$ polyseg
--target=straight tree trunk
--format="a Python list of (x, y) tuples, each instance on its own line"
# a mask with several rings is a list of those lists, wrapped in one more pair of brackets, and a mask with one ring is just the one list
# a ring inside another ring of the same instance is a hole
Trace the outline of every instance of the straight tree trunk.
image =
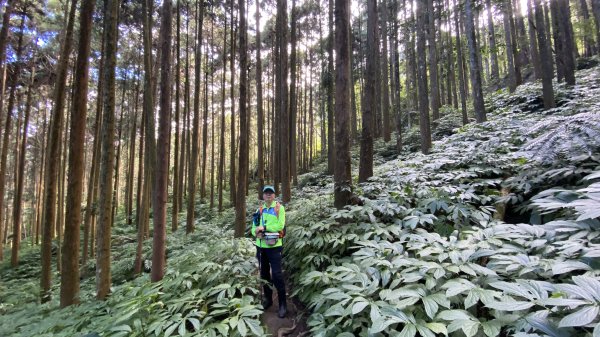
[(564, 71), (565, 81), (567, 85), (571, 86), (575, 85), (575, 61), (574, 54), (576, 47), (574, 43), (570, 18), (570, 5), (568, 0), (553, 0), (557, 2), (559, 13), (559, 25), (561, 32), (563, 51), (563, 55), (562, 57), (564, 65)]
[(503, 6), (503, 19), (505, 36), (506, 50), (507, 64), (508, 62), (507, 71), (507, 87), (511, 93), (515, 91), (517, 86), (515, 70), (513, 48), (513, 44), (510, 26), (510, 16), (509, 12), (512, 7), (510, 1), (512, 0), (506, 0)]
[(171, 106), (171, 49), (172, 27), (172, 5), (171, 0), (164, 0), (162, 9), (160, 34), (161, 64), (160, 107), (158, 137), (156, 163), (156, 177), (153, 192), (153, 217), (154, 221), (153, 242), (152, 267), (151, 279), (154, 283), (163, 279), (166, 260), (166, 210), (168, 183), (169, 133)]
[(297, 143), (296, 129), (297, 109), (297, 59), (297, 35), (296, 31), (297, 27), (297, 14), (296, 1), (292, 0), (291, 27), (291, 43), (290, 66), (291, 80), (289, 110), (290, 117), (289, 118), (290, 122), (289, 127), (289, 143), (290, 171), (291, 180), (292, 178), (294, 185), (297, 185)]
[[(42, 258), (41, 287), (41, 299), (42, 303), (46, 302), (50, 300), (51, 273), (51, 250), (52, 230), (55, 222), (56, 210), (56, 188), (57, 182), (54, 178), (58, 170), (57, 165), (60, 163), (56, 160), (48, 160), (48, 163), (46, 175), (47, 179), (45, 189), (44, 215), (43, 231), (41, 252)], [(72, 47), (72, 40), (76, 6), (77, 0), (72, 0), (65, 34), (59, 62), (57, 80), (54, 93), (55, 103), (52, 115), (53, 119), (51, 123), (51, 133), (49, 137), (49, 158), (57, 158), (60, 134), (60, 127), (62, 121), (66, 91), (66, 83), (69, 59)]]
[(287, 37), (288, 24), (287, 23), (287, 0), (277, 0), (277, 18), (276, 29), (278, 33), (278, 51), (279, 58), (277, 63), (278, 67), (277, 85), (280, 96), (276, 100), (278, 107), (280, 119), (280, 134), (281, 156), (279, 163), (281, 169), (282, 199), (283, 202), (289, 202), (291, 198), (290, 173), (290, 149), (287, 143), (290, 133), (289, 126), (290, 124), (288, 98), (288, 91), (287, 82), (288, 78)]
[(530, 50), (531, 60), (533, 64), (534, 72), (534, 76), (536, 80), (540, 80), (542, 75), (541, 64), (536, 36), (535, 20), (533, 8), (533, 0), (527, 0), (528, 12), (528, 27)]
[(542, 64), (542, 85), (544, 108), (549, 109), (555, 107), (553, 87), (552, 81), (553, 75), (549, 42), (547, 38), (545, 26), (543, 9), (540, 0), (534, 0), (535, 15), (537, 31), (537, 38), (540, 51), (540, 57)]
[[(14, 0), (7, 0), (2, 18), (2, 27), (0, 30), (0, 72), (1, 76), (0, 81), (0, 100), (0, 112), (4, 111), (3, 110), (4, 100), (4, 96), (6, 77), (6, 69), (5, 65), (6, 55), (6, 46), (10, 24), (10, 18), (14, 10)], [(2, 243), (0, 243), (0, 261), (3, 261)], [(1, 218), (1, 209), (0, 211), (0, 220)], [(2, 226), (0, 224), (0, 231)]]
[(80, 10), (78, 52), (75, 75), (77, 79), (74, 84), (73, 106), (71, 113), (71, 120), (69, 150), (68, 181), (65, 222), (64, 243), (62, 257), (61, 288), (60, 295), (61, 308), (79, 302), (79, 252), (82, 198), (84, 181), (84, 152), (87, 106), (90, 46), (91, 41), (92, 19), (95, 4), (91, 1), (84, 1)]
[[(221, 81), (221, 121), (220, 144), (220, 151), (218, 173), (218, 208), (219, 212), (223, 212), (223, 184), (224, 178), (225, 156), (225, 109), (226, 91), (225, 86), (226, 72), (223, 70)], [(257, 109), (262, 112), (262, 108), (260, 102), (262, 102), (262, 93), (258, 90), (262, 71), (260, 67), (260, 57), (257, 57), (257, 99), (258, 105)], [(223, 69), (225, 70), (227, 66), (227, 20), (225, 20), (223, 38), (223, 50), (222, 54), (223, 62)], [(257, 49), (257, 55), (260, 55), (260, 34), (258, 29), (259, 23), (258, 14), (257, 16), (257, 45), (259, 46)], [(259, 168), (262, 163), (261, 149), (259, 141)], [(263, 127), (261, 124), (263, 119), (259, 118), (258, 126), (259, 130)], [(260, 6), (257, 6), (257, 14), (258, 12)], [(262, 138), (259, 133), (259, 140)], [(259, 184), (259, 190), (262, 184)]]
[(235, 36), (236, 34), (234, 8), (234, 0), (230, 0), (231, 16), (231, 35), (230, 42), (231, 40), (230, 61), (230, 74), (231, 78), (230, 83), (230, 91), (231, 113), (230, 123), (231, 127), (230, 146), (230, 168), (229, 173), (230, 177), (229, 181), (230, 191), (230, 202), (235, 207), (237, 198), (236, 172), (236, 163), (235, 165), (237, 151), (236, 150), (236, 135), (235, 102), (235, 58), (236, 49)]
[(247, 93), (247, 43), (246, 4), (246, 0), (238, 0), (239, 14), (239, 63), (240, 73), (239, 82), (240, 140), (239, 171), (237, 183), (237, 194), (235, 220), (234, 237), (239, 238), (243, 237), (245, 233), (246, 223), (246, 204), (245, 200), (246, 194), (246, 183), (248, 175), (248, 134), (249, 130), (248, 126), (247, 105), (246, 97)]
[(561, 83), (564, 79), (565, 67), (563, 37), (564, 32), (561, 28), (560, 24), (558, 2), (554, 0), (555, 1), (551, 1), (550, 6), (551, 17), (552, 21), (547, 23), (552, 26), (552, 33), (553, 47), (555, 48), (550, 47), (551, 53), (554, 51), (554, 55), (556, 68), (557, 78), (557, 82)]
[[(588, 34), (589, 30), (585, 29), (586, 34), (583, 38), (584, 50), (584, 57), (592, 57), (594, 50), (594, 43), (593, 34)], [(590, 24), (590, 17), (588, 5), (586, 0), (580, 0), (579, 3), (580, 15), (582, 20), (586, 26)]]
[(594, 15), (596, 39), (597, 44), (596, 49), (597, 49), (597, 53), (600, 53), (600, 0), (591, 0), (592, 8), (593, 15)]
[(196, 34), (197, 40), (196, 45), (195, 68), (194, 101), (194, 112), (192, 130), (192, 147), (190, 155), (190, 166), (188, 172), (188, 200), (186, 222), (186, 233), (188, 234), (193, 232), (195, 227), (195, 205), (196, 183), (196, 178), (198, 162), (199, 132), (198, 133), (200, 113), (200, 78), (201, 62), (202, 32), (203, 34), (202, 26), (204, 11), (204, 5), (200, 4), (199, 12), (197, 20), (197, 29)]
[(334, 119), (334, 62), (333, 52), (334, 50), (334, 41), (333, 4), (335, 0), (328, 0), (328, 21), (329, 33), (327, 43), (328, 51), (327, 84), (327, 152), (328, 166), (327, 171), (330, 175), (334, 173), (335, 157)]
[(419, 109), (419, 122), (421, 145), (421, 152), (424, 154), (428, 154), (431, 147), (431, 135), (429, 115), (429, 103), (427, 79), (426, 46), (427, 12), (427, 0), (419, 0), (416, 4), (417, 8), (416, 12), (417, 28), (417, 64), (418, 62), (417, 77), (419, 101), (418, 107)]
[(180, 19), (181, 15), (180, 0), (176, 0), (176, 49), (175, 90), (175, 133), (174, 156), (174, 166), (173, 171), (174, 175), (172, 183), (173, 184), (172, 203), (171, 228), (174, 233), (178, 228), (178, 218), (179, 206), (178, 202), (179, 186), (179, 158), (181, 157), (179, 153), (180, 115), (180, 108), (181, 104), (180, 99), (180, 61), (181, 57), (180, 52), (180, 31), (181, 21)]
[[(438, 66), (435, 25), (434, 8), (434, 0), (427, 0), (427, 25), (426, 29), (427, 33), (428, 48), (429, 72), (430, 79), (431, 103), (432, 117), (435, 127), (435, 122), (439, 119), (440, 97), (439, 91)], [(419, 91), (419, 95), (421, 95), (422, 91)], [(426, 95), (426, 91), (422, 93)]]
[[(258, 159), (257, 164), (258, 176), (257, 197), (260, 201), (262, 198), (262, 189), (265, 183), (264, 173), (265, 169), (264, 163), (266, 158), (264, 152), (264, 139), (263, 135), (264, 131), (263, 125), (264, 121), (263, 110), (262, 68), (261, 49), (260, 15), (260, 1), (257, 1), (255, 17), (256, 23), (256, 42), (257, 46), (256, 51), (256, 86), (257, 118), (257, 133)], [(224, 145), (221, 152), (224, 153)]]
[(475, 35), (475, 31), (473, 21), (472, 5), (471, 0), (466, 0), (465, 4), (466, 20), (465, 24), (469, 53), (472, 94), (476, 120), (479, 124), (486, 121), (486, 116), (484, 104), (481, 77), (479, 59), (479, 51)]
[[(382, 0), (380, 8), (381, 14), (381, 30), (382, 44), (381, 67), (382, 108), (383, 122), (383, 137), (385, 142), (391, 141), (391, 128), (390, 107), (389, 82), (388, 63), (389, 65), (388, 56), (388, 43), (387, 39), (388, 33), (388, 10), (386, 0)], [(335, 73), (339, 76), (339, 72)]]
[(367, 25), (367, 45), (366, 43), (367, 52), (365, 82), (364, 103), (362, 107), (362, 131), (360, 149), (359, 176), (358, 182), (366, 182), (373, 174), (373, 149), (374, 117), (376, 109), (375, 89), (377, 81), (375, 60), (377, 53), (375, 48), (377, 36), (377, 5), (376, 0), (367, 0), (367, 14), (368, 18)]
[(494, 28), (493, 15), (492, 16), (493, 8), (490, 0), (486, 0), (487, 12), (488, 28), (490, 52), (491, 74), (491, 78), (493, 81), (497, 81), (499, 77), (498, 57), (497, 52), (496, 40)]
[(340, 209), (349, 204), (352, 196), (352, 184), (351, 169), (349, 121), (350, 117), (351, 66), (350, 29), (350, 5), (349, 1), (343, 0), (335, 0), (336, 13), (335, 17), (336, 23), (335, 39), (336, 59), (336, 80), (335, 115), (336, 157), (334, 177), (334, 204), (336, 208)]
[(119, 1), (114, 0), (106, 0), (104, 21), (105, 61), (103, 72), (103, 86), (102, 91), (103, 101), (102, 145), (100, 162), (99, 211), (96, 237), (97, 241), (96, 250), (96, 281), (97, 299), (104, 300), (110, 292), (111, 278), (111, 272), (110, 268), (111, 256), (110, 248), (111, 242), (112, 212), (112, 186), (114, 159), (115, 97), (115, 76), (118, 30)]
[(30, 82), (28, 87), (27, 98), (25, 109), (25, 113), (23, 125), (22, 139), (20, 149), (18, 152), (19, 156), (16, 183), (13, 211), (13, 245), (12, 256), (18, 257), (18, 251), (20, 247), (21, 235), (21, 228), (22, 224), (21, 220), (22, 210), (22, 199), (25, 176), (25, 157), (27, 141), (27, 133), (32, 102), (32, 93), (31, 93), (34, 82), (35, 73), (35, 69), (33, 66), (31, 70)]

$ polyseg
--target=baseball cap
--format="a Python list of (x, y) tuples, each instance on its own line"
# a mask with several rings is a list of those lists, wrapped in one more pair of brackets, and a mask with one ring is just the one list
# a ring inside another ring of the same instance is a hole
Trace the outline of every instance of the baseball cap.
[(266, 192), (271, 191), (269, 192), (275, 193), (275, 190), (273, 186), (271, 185), (265, 185), (263, 188), (263, 193)]

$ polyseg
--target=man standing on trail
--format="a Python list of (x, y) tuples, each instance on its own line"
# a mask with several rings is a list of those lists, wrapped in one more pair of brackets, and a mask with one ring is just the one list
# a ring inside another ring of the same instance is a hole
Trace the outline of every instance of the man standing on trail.
[(257, 257), (259, 262), (261, 279), (265, 280), (269, 283), (263, 286), (263, 296), (262, 304), (265, 311), (273, 304), (271, 283), (277, 288), (279, 304), (278, 317), (283, 319), (287, 313), (286, 293), (282, 270), (282, 245), (285, 232), (285, 207), (275, 200), (275, 188), (269, 184), (263, 187), (263, 205), (255, 212), (251, 231), (252, 235), (256, 237)]

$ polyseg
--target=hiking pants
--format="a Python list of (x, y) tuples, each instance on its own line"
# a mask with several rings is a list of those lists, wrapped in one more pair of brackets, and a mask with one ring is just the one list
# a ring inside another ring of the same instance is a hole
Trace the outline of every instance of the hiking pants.
[(264, 296), (269, 299), (272, 299), (272, 290), (270, 285), (273, 284), (277, 290), (280, 299), (285, 299), (286, 294), (282, 270), (282, 247), (266, 248), (257, 247), (257, 257), (261, 266), (260, 275), (262, 279), (266, 280), (269, 284), (263, 286)]

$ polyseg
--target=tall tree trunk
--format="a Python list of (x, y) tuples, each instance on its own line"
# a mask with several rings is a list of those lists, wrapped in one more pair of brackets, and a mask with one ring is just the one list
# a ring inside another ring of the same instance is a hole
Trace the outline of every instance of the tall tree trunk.
[(473, 21), (472, 3), (471, 0), (466, 0), (465, 5), (466, 21), (465, 25), (469, 52), (470, 65), (470, 69), (472, 88), (473, 101), (475, 113), (476, 122), (481, 123), (486, 121), (486, 116), (484, 104), (481, 77), (479, 59), (479, 51), (475, 35), (475, 31)]
[(333, 4), (335, 0), (328, 0), (328, 27), (329, 33), (327, 41), (328, 51), (327, 82), (327, 154), (328, 164), (327, 171), (330, 175), (334, 173), (335, 157), (334, 119), (334, 73), (334, 58), (333, 54), (334, 46), (333, 11)]
[(507, 81), (507, 87), (511, 93), (515, 91), (517, 86), (515, 70), (513, 48), (512, 33), (511, 35), (509, 11), (511, 11), (511, 0), (505, 0), (505, 2), (503, 5), (503, 19), (505, 36), (506, 50), (507, 64), (508, 62), (507, 70), (508, 74)]
[[(257, 165), (258, 175), (257, 198), (262, 200), (262, 189), (265, 183), (265, 179), (264, 175), (265, 169), (264, 139), (263, 135), (264, 131), (263, 122), (264, 124), (263, 108), (262, 69), (261, 48), (260, 15), (260, 1), (257, 1), (255, 17), (256, 23), (256, 42), (257, 46), (256, 51), (256, 86), (257, 118), (257, 131), (258, 161)], [(222, 148), (222, 153), (224, 153), (224, 148)]]
[(545, 26), (543, 9), (540, 0), (534, 0), (535, 14), (538, 44), (540, 51), (540, 57), (542, 64), (542, 85), (544, 108), (549, 109), (555, 107), (553, 87), (552, 80), (553, 74), (550, 48), (546, 33)]
[(97, 299), (104, 300), (110, 292), (111, 278), (110, 262), (111, 258), (110, 245), (111, 241), (112, 213), (112, 186), (114, 159), (115, 97), (115, 76), (118, 30), (119, 1), (113, 0), (106, 0), (104, 21), (105, 61), (103, 72), (103, 86), (102, 90), (103, 100), (102, 146), (101, 155), (99, 197), (99, 211), (97, 228), (96, 278)]
[(293, 181), (294, 185), (297, 185), (297, 153), (296, 149), (297, 147), (296, 136), (297, 102), (297, 36), (296, 30), (297, 28), (297, 14), (296, 1), (292, 0), (291, 27), (291, 43), (290, 66), (291, 80), (289, 110), (290, 117), (289, 130), (289, 143), (290, 171), (290, 175)]
[(277, 0), (277, 18), (276, 29), (278, 33), (278, 51), (279, 58), (277, 63), (278, 69), (278, 75), (277, 79), (278, 91), (280, 95), (276, 100), (279, 112), (280, 132), (281, 141), (277, 142), (281, 145), (281, 159), (279, 162), (281, 169), (282, 197), (283, 202), (289, 202), (291, 198), (290, 173), (290, 154), (288, 141), (290, 132), (289, 128), (290, 122), (288, 107), (288, 95), (287, 78), (288, 80), (287, 35), (288, 26), (287, 21), (287, 0)]
[[(584, 50), (584, 57), (590, 57), (593, 55), (594, 47), (594, 43), (593, 34), (590, 30), (586, 28), (584, 31), (585, 33), (583, 38)], [(587, 28), (589, 27), (591, 21), (590, 20), (589, 8), (588, 7), (587, 0), (579, 0), (579, 9), (581, 18)]]
[[(55, 222), (56, 192), (56, 186), (57, 182), (54, 178), (58, 170), (59, 161), (55, 160), (48, 160), (46, 176), (45, 199), (44, 205), (42, 246), (41, 250), (42, 260), (41, 285), (41, 297), (42, 303), (50, 300), (51, 272), (51, 251), (52, 229)], [(60, 127), (62, 121), (66, 91), (66, 85), (69, 57), (72, 47), (72, 40), (76, 6), (77, 0), (72, 0), (68, 21), (58, 67), (58, 71), (57, 80), (54, 93), (55, 103), (52, 115), (53, 119), (51, 123), (51, 134), (49, 140), (49, 158), (57, 158), (60, 134)]]
[(598, 53), (600, 53), (600, 0), (591, 0), (592, 6), (592, 10), (595, 20), (595, 28), (597, 47), (596, 46), (597, 52)]
[(534, 24), (535, 20), (533, 8), (533, 0), (527, 0), (528, 12), (528, 29), (531, 59), (533, 64), (534, 72), (534, 76), (536, 80), (541, 79), (542, 74), (540, 57), (539, 54), (539, 50), (536, 37), (536, 29)]
[(197, 21), (197, 29), (196, 34), (197, 40), (196, 45), (195, 68), (194, 101), (194, 112), (192, 130), (192, 147), (190, 155), (190, 165), (188, 173), (188, 200), (186, 222), (186, 233), (190, 233), (194, 231), (195, 225), (195, 205), (196, 183), (196, 178), (198, 162), (199, 132), (198, 133), (200, 113), (200, 82), (201, 60), (202, 34), (203, 32), (202, 25), (204, 14), (204, 5), (200, 3), (200, 6)]
[(173, 171), (174, 175), (172, 183), (173, 185), (172, 202), (171, 228), (174, 233), (178, 228), (178, 214), (180, 206), (178, 203), (179, 185), (179, 158), (181, 157), (179, 153), (180, 115), (180, 108), (181, 104), (180, 99), (180, 61), (181, 57), (180, 38), (181, 15), (180, 0), (176, 0), (176, 49), (175, 90), (175, 131), (174, 158), (174, 166)]
[(431, 136), (429, 114), (429, 103), (427, 79), (426, 46), (427, 12), (427, 0), (421, 0), (416, 3), (417, 37), (417, 61), (418, 65), (417, 76), (419, 102), (418, 106), (419, 110), (419, 122), (421, 145), (421, 150), (423, 154), (428, 154), (431, 147)]
[[(552, 33), (553, 47), (555, 48), (550, 47), (551, 53), (554, 51), (554, 55), (556, 68), (557, 78), (557, 82), (562, 82), (564, 78), (565, 68), (563, 37), (564, 32), (561, 28), (559, 21), (559, 13), (558, 2), (554, 0), (555, 1), (551, 1), (550, 6), (551, 17), (552, 21), (547, 23), (552, 26)], [(551, 35), (548, 35), (549, 40)]]
[(79, 252), (82, 198), (84, 181), (84, 152), (87, 106), (90, 46), (91, 41), (92, 19), (94, 8), (94, 1), (84, 1), (80, 10), (78, 53), (76, 65), (74, 91), (71, 118), (69, 150), (68, 181), (65, 222), (64, 243), (62, 255), (61, 290), (61, 308), (79, 302)]
[(490, 0), (486, 0), (487, 12), (488, 27), (489, 41), (490, 52), (491, 72), (491, 77), (493, 81), (497, 81), (499, 77), (498, 57), (497, 52), (496, 40), (494, 28), (494, 24), (492, 12), (493, 12), (493, 8)]
[[(224, 178), (225, 156), (225, 127), (226, 129), (225, 110), (226, 90), (225, 88), (226, 72), (223, 70), (221, 80), (221, 116), (220, 145), (218, 171), (218, 209), (221, 213), (223, 209), (223, 186)], [(262, 108), (261, 104), (262, 100), (262, 93), (258, 90), (262, 71), (260, 67), (260, 57), (257, 57), (257, 102), (259, 111), (262, 113)], [(227, 66), (227, 20), (225, 20), (223, 38), (223, 50), (222, 54), (223, 62), (223, 69), (225, 70)], [(257, 50), (257, 55), (260, 55), (260, 34), (258, 29), (259, 23), (258, 14), (257, 16), (257, 45), (259, 46)], [(259, 133), (259, 167), (263, 164), (261, 153), (261, 142), (262, 138)], [(258, 127), (261, 131), (263, 119), (259, 117)], [(263, 183), (264, 185), (264, 180), (259, 185), (259, 190)], [(257, 6), (257, 14), (258, 12), (260, 6)]]
[[(2, 19), (2, 27), (0, 30), (0, 117), (3, 110), (4, 100), (4, 96), (6, 77), (6, 68), (5, 64), (6, 56), (6, 46), (10, 24), (10, 18), (14, 10), (14, 0), (7, 0), (4, 13)], [(2, 245), (0, 242), (0, 262), (3, 258)], [(1, 220), (2, 208), (0, 203), (0, 218)], [(2, 226), (0, 224), (0, 231)], [(1, 124), (1, 117), (0, 122)]]
[(349, 128), (350, 106), (351, 71), (350, 54), (351, 54), (350, 43), (350, 5), (349, 1), (343, 0), (335, 0), (336, 14), (335, 18), (336, 22), (335, 40), (336, 50), (336, 80), (335, 115), (336, 157), (334, 177), (334, 204), (336, 208), (340, 209), (349, 204), (352, 194), (352, 185)]
[(12, 256), (19, 258), (18, 257), (18, 251), (20, 247), (21, 235), (21, 228), (22, 224), (21, 220), (22, 210), (22, 199), (25, 176), (25, 158), (29, 120), (32, 102), (32, 93), (31, 93), (34, 82), (35, 73), (35, 69), (33, 66), (31, 70), (30, 82), (28, 87), (27, 98), (25, 109), (25, 113), (23, 125), (22, 139), (20, 149), (18, 152), (19, 156), (16, 183), (13, 211), (13, 245)]
[(246, 94), (247, 96), (247, 47), (246, 8), (246, 0), (238, 0), (239, 14), (239, 65), (240, 70), (239, 85), (239, 108), (240, 128), (239, 165), (238, 167), (239, 171), (237, 183), (237, 193), (235, 222), (234, 237), (239, 238), (244, 237), (246, 225), (246, 204), (245, 200), (246, 194), (246, 183), (248, 175), (248, 136), (249, 130), (248, 123)]
[(236, 34), (234, 8), (234, 0), (230, 0), (231, 16), (231, 35), (230, 42), (231, 40), (230, 61), (230, 74), (231, 78), (230, 83), (230, 100), (231, 104), (230, 123), (231, 127), (230, 146), (230, 171), (229, 173), (230, 177), (229, 181), (230, 191), (230, 200), (232, 205), (235, 206), (237, 198), (236, 183), (236, 163), (235, 165), (236, 157), (236, 139), (235, 104), (235, 59), (236, 47), (235, 36)]
[(164, 0), (163, 5), (160, 33), (161, 63), (160, 109), (156, 164), (156, 177), (153, 192), (153, 217), (154, 221), (153, 242), (152, 267), (151, 280), (154, 282), (162, 280), (164, 275), (166, 247), (166, 210), (168, 182), (169, 134), (171, 107), (171, 49), (172, 27), (172, 7), (171, 0)]
[(366, 182), (373, 174), (373, 141), (374, 117), (376, 109), (375, 89), (377, 81), (375, 60), (377, 53), (375, 48), (377, 36), (377, 5), (376, 0), (367, 0), (367, 14), (368, 18), (367, 25), (367, 54), (366, 65), (364, 102), (362, 106), (362, 130), (360, 150), (359, 175), (359, 182)]
[[(440, 97), (439, 91), (438, 68), (436, 37), (434, 10), (434, 0), (427, 0), (427, 25), (426, 29), (427, 33), (428, 49), (429, 73), (430, 79), (431, 103), (432, 117), (435, 127), (435, 122), (439, 119)], [(419, 95), (422, 95), (421, 91), (419, 91)], [(426, 95), (426, 92), (422, 93)]]
[(559, 13), (559, 25), (561, 32), (563, 51), (564, 73), (566, 85), (575, 85), (575, 61), (574, 54), (576, 47), (574, 43), (570, 18), (570, 6), (568, 0), (552, 0), (557, 2)]
[(381, 72), (382, 104), (381, 104), (383, 119), (383, 137), (385, 142), (391, 141), (391, 128), (389, 87), (388, 58), (388, 43), (387, 39), (388, 33), (388, 10), (386, 0), (381, 0), (381, 4), (380, 8), (381, 14), (381, 31), (382, 43), (381, 66)]

